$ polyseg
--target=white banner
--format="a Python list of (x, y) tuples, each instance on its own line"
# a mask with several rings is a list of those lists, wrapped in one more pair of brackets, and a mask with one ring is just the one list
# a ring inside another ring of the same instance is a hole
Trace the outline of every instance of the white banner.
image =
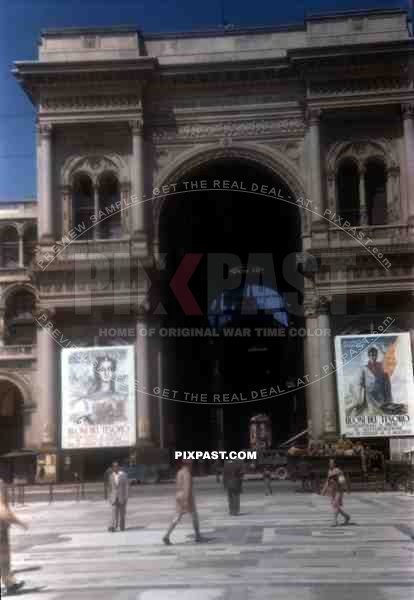
[(133, 446), (136, 442), (135, 380), (134, 367), (134, 346), (110, 346), (76, 349), (63, 349), (61, 355), (61, 440), (63, 449), (110, 447), (124, 447)]
[(410, 337), (410, 333), (392, 333), (380, 335), (359, 335), (337, 336), (335, 340), (335, 346), (337, 373), (337, 384), (341, 434), (350, 437), (385, 437), (414, 435), (414, 383)]

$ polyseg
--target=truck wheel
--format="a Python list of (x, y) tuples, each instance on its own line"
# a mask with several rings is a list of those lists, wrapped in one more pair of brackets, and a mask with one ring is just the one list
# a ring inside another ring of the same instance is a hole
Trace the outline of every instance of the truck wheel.
[(276, 479), (281, 480), (279, 481), (288, 479), (289, 474), (287, 468), (285, 467), (278, 467), (275, 471), (275, 475)]

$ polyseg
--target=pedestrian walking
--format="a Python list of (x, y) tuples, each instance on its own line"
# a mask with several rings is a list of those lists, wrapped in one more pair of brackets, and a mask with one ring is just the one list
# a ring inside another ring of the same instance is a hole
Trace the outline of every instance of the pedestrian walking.
[(177, 473), (176, 482), (176, 513), (162, 541), (167, 545), (171, 545), (170, 535), (186, 513), (190, 513), (192, 517), (192, 521), (195, 535), (195, 542), (201, 542), (202, 540), (200, 533), (199, 520), (193, 492), (192, 460), (183, 460), (180, 468)]
[(332, 458), (329, 462), (329, 467), (327, 479), (321, 493), (323, 495), (329, 495), (331, 498), (331, 503), (334, 513), (334, 519), (332, 526), (338, 526), (338, 517), (340, 513), (344, 519), (344, 525), (348, 525), (350, 521), (350, 515), (343, 510), (343, 498), (345, 490), (349, 491), (346, 479), (342, 470), (337, 467), (334, 460)]
[(227, 460), (224, 465), (223, 474), (223, 485), (227, 492), (229, 511), (229, 515), (235, 516), (240, 513), (240, 495), (242, 491), (243, 470), (243, 466), (240, 461), (232, 460)]
[(111, 524), (108, 529), (110, 532), (115, 532), (119, 527), (121, 531), (125, 531), (126, 512), (128, 497), (128, 478), (125, 472), (121, 470), (118, 463), (114, 462), (112, 465), (112, 472), (109, 476), (108, 480), (109, 492), (109, 501), (112, 507), (112, 513)]
[(17, 582), (11, 571), (10, 540), (9, 533), (10, 525), (15, 524), (27, 530), (28, 525), (19, 520), (9, 507), (7, 487), (3, 480), (0, 480), (0, 565), (1, 583), (4, 587), (8, 596), (16, 593), (25, 585), (24, 581)]
[(263, 471), (263, 479), (265, 491), (265, 495), (272, 495), (272, 490), (271, 479), (272, 477), (270, 469), (266, 466)]

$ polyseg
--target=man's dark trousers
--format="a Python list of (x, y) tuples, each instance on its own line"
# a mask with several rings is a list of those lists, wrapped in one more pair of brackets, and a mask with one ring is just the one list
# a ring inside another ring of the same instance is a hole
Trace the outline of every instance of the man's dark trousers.
[(230, 515), (238, 515), (240, 512), (240, 493), (239, 489), (235, 488), (228, 488), (227, 492), (228, 498), (229, 511)]

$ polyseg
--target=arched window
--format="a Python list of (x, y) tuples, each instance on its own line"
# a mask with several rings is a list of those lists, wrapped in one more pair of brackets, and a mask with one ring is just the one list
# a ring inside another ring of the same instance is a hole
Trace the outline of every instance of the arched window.
[(31, 263), (35, 253), (37, 245), (37, 238), (38, 240), (37, 232), (37, 228), (35, 224), (32, 224), (25, 228), (23, 236), (24, 260), (24, 265), (27, 266)]
[(15, 268), (18, 266), (19, 258), (19, 237), (16, 228), (11, 225), (6, 226), (0, 230), (0, 268)]
[(91, 227), (92, 223), (92, 217), (95, 211), (94, 204), (94, 193), (92, 181), (88, 175), (80, 173), (75, 176), (73, 183), (73, 226), (79, 231), (84, 230), (84, 232), (78, 236), (87, 239), (92, 239), (94, 235), (94, 227)]
[(36, 329), (33, 314), (35, 303), (35, 298), (32, 292), (26, 289), (20, 289), (8, 296), (6, 303), (5, 319), (7, 327), (6, 343), (10, 345), (30, 345), (34, 343)]
[(337, 174), (337, 200), (338, 212), (341, 217), (352, 225), (359, 225), (360, 221), (359, 177), (358, 166), (352, 159), (345, 159), (340, 165)]
[(380, 160), (371, 160), (366, 164), (365, 177), (365, 188), (368, 224), (369, 225), (382, 225), (386, 223), (387, 219), (386, 179), (386, 173), (385, 166)]
[(99, 210), (98, 215), (99, 224), (97, 228), (98, 233), (97, 237), (105, 239), (117, 238), (121, 237), (121, 211), (116, 207), (116, 203), (120, 201), (120, 192), (118, 180), (114, 174), (110, 173), (105, 173), (100, 177), (98, 185)]

